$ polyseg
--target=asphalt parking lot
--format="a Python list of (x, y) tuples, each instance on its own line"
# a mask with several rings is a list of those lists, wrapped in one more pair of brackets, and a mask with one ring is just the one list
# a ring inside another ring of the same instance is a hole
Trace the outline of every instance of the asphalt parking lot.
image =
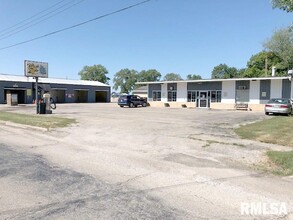
[[(293, 189), (291, 177), (278, 177), (257, 170), (256, 166), (265, 160), (264, 153), (269, 149), (283, 150), (287, 147), (267, 144), (241, 139), (233, 132), (233, 127), (267, 118), (262, 112), (248, 112), (200, 109), (152, 108), (121, 108), (115, 103), (108, 104), (68, 104), (58, 105), (52, 116), (75, 118), (78, 123), (66, 128), (55, 129), (48, 132), (38, 130), (21, 128), (0, 124), (0, 166), (0, 185), (5, 186), (0, 188), (0, 218), (63, 218), (78, 219), (82, 218), (115, 219), (272, 219), (279, 217), (292, 220)], [(281, 202), (286, 203), (289, 214), (281, 216), (253, 216), (241, 215), (240, 210), (241, 204), (246, 202), (276, 203)], [(14, 107), (0, 106), (0, 110), (34, 114), (36, 109), (32, 106), (22, 106)]]

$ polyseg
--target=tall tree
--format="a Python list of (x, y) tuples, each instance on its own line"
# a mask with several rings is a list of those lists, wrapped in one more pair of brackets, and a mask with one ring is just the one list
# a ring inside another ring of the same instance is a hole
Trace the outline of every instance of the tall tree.
[(160, 81), (161, 75), (162, 74), (155, 69), (150, 69), (148, 70), (142, 70), (138, 75), (138, 81), (143, 82)]
[(181, 76), (180, 75), (180, 74), (173, 73), (169, 73), (165, 75), (163, 79), (165, 81), (178, 81), (183, 80)]
[[(281, 61), (281, 60), (275, 53), (262, 51), (252, 56), (248, 62), (247, 63), (247, 68), (242, 75), (244, 77), (261, 77), (268, 76), (271, 74), (271, 70), (273, 66), (279, 67), (278, 66), (278, 65)], [(281, 71), (278, 71), (278, 75), (282, 75)]]
[(233, 67), (229, 67), (229, 66), (225, 64), (221, 64), (219, 65), (214, 67), (211, 78), (216, 79), (221, 79), (234, 78), (239, 77), (237, 68)]
[(188, 74), (187, 76), (187, 80), (198, 80), (203, 78), (199, 75), (192, 74)]
[(275, 8), (279, 8), (288, 12), (292, 12), (293, 10), (293, 1), (291, 0), (272, 0), (273, 7)]
[(84, 66), (82, 70), (77, 74), (80, 75), (80, 79), (82, 80), (86, 80), (97, 81), (108, 84), (110, 78), (107, 77), (108, 71), (104, 66), (100, 65), (96, 65), (92, 66)]
[(285, 28), (274, 32), (273, 36), (263, 44), (264, 48), (268, 51), (274, 52), (276, 55), (280, 57), (282, 62), (280, 63), (279, 64), (279, 68), (284, 68), (289, 69), (293, 67), (293, 32), (288, 29), (290, 28)]
[(114, 85), (113, 87), (115, 90), (120, 89), (120, 92), (129, 94), (134, 88), (137, 81), (138, 76), (138, 72), (135, 70), (130, 70), (126, 68), (127, 69), (122, 69), (118, 72), (115, 75), (113, 81)]

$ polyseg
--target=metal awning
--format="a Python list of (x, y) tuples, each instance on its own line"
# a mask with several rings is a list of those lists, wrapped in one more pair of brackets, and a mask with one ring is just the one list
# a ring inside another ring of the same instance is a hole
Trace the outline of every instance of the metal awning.
[(51, 90), (67, 90), (67, 88), (61, 88), (51, 87)]
[(4, 90), (26, 90), (31, 88), (16, 87), (5, 87)]
[(85, 89), (79, 88), (81, 89), (74, 89), (74, 91), (89, 91), (89, 89)]
[(50, 84), (38, 84), (38, 89), (40, 89), (46, 92), (47, 92), (51, 91), (51, 87)]

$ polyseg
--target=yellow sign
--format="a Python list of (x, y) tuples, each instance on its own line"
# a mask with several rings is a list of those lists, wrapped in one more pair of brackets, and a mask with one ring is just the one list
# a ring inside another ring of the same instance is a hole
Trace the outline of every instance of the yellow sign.
[(30, 77), (41, 77), (48, 78), (48, 63), (35, 61), (31, 61), (25, 60), (24, 65), (25, 72), (25, 76)]
[(28, 63), (28, 69), (27, 67), (28, 74), (34, 75), (38, 74), (39, 65), (35, 65), (34, 63)]
[(27, 96), (32, 96), (32, 90), (31, 89), (27, 89)]

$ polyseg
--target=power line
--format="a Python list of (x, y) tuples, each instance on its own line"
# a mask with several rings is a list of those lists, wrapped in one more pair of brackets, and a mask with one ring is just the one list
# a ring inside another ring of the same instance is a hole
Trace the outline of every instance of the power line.
[(53, 5), (48, 8), (37, 13), (28, 18), (25, 19), (17, 23), (16, 24), (4, 29), (0, 30), (0, 33), (4, 32), (13, 28), (33, 18), (44, 12), (49, 10), (49, 9), (53, 8), (58, 5), (67, 0), (63, 0)]
[(141, 5), (151, 1), (153, 0), (144, 0), (144, 1), (128, 6), (112, 12), (102, 15), (86, 21), (70, 26), (53, 32), (47, 33), (47, 34), (24, 41), (11, 45), (4, 47), (0, 48), (0, 51), (3, 50), (17, 46), (31, 42), (36, 40), (50, 36), (64, 31), (78, 27), (94, 21), (122, 12), (130, 9)]
[[(52, 11), (50, 11), (47, 13), (30, 21), (29, 22), (30, 18), (24, 20), (24, 21), (29, 21), (19, 27), (16, 27), (19, 25), (14, 25), (15, 29), (14, 27), (12, 30), (4, 32), (5, 33), (0, 34), (0, 40), (2, 40), (14, 35), (25, 30), (29, 29), (29, 28), (38, 24), (42, 22), (43, 21), (48, 20), (48, 19), (57, 15), (69, 9), (78, 4), (86, 0), (81, 0), (76, 3), (72, 5), (70, 5), (69, 4), (70, 4), (76, 0), (73, 0), (57, 8)], [(60, 11), (57, 10), (59, 10), (68, 5), (69, 6), (64, 9)], [(24, 23), (25, 22), (21, 22), (17, 24)], [(46, 11), (47, 10), (43, 10), (42, 12)], [(33, 16), (29, 18), (35, 17), (36, 16)], [(47, 16), (51, 14), (53, 15), (49, 16)], [(40, 18), (44, 18), (45, 19), (43, 19)], [(10, 30), (12, 28), (11, 26)], [(50, 8), (52, 8), (51, 6)], [(40, 14), (39, 12), (38, 14)], [(57, 13), (54, 13), (55, 12)]]

